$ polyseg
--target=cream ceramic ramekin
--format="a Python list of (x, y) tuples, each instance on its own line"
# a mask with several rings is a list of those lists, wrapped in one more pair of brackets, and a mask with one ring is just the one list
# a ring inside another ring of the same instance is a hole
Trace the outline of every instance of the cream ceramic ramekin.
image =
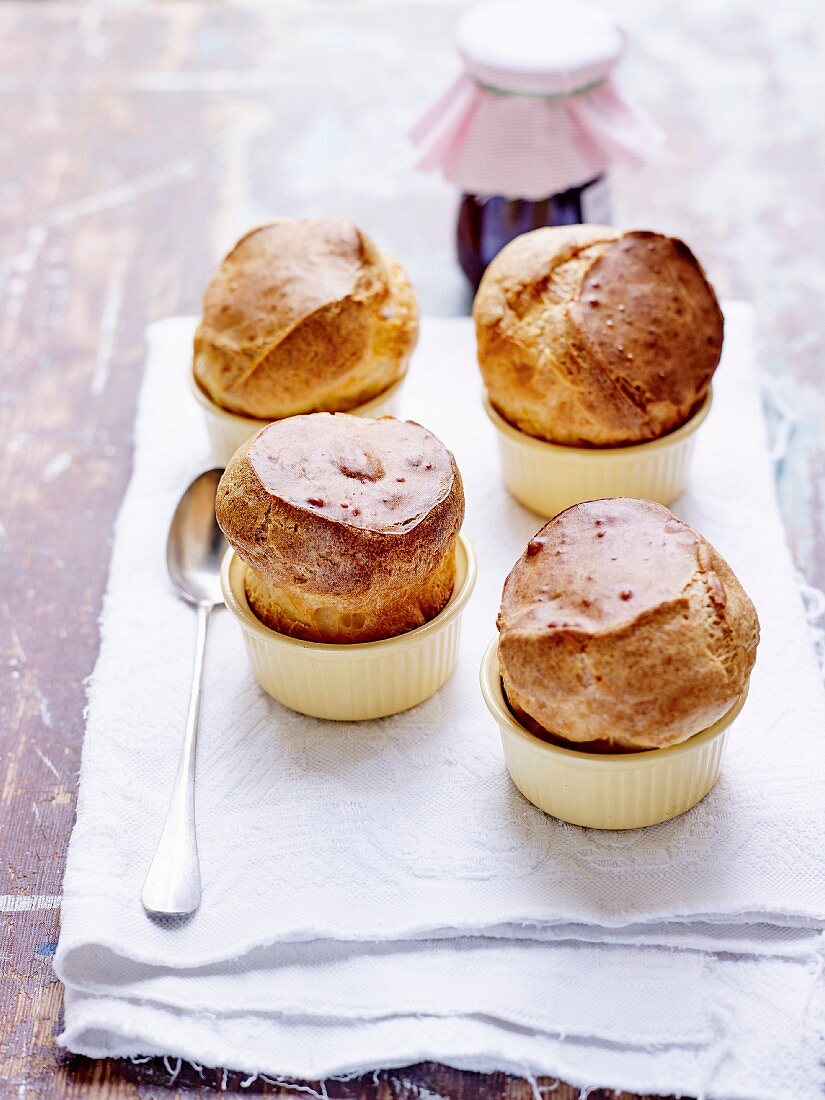
[(535, 737), (516, 720), (507, 704), (502, 689), (496, 639), (485, 652), (481, 668), (481, 687), (485, 702), (499, 725), (507, 768), (515, 785), (530, 802), (550, 815), (569, 823), (599, 829), (631, 829), (656, 824), (673, 818), (692, 808), (709, 792), (718, 778), (730, 726), (744, 705), (747, 691), (719, 721), (686, 741), (670, 747), (633, 753), (593, 754), (562, 747)]
[(689, 421), (668, 435), (646, 443), (615, 448), (586, 448), (554, 444), (532, 437), (510, 425), (493, 408), (486, 393), (483, 398), (485, 410), (496, 430), (504, 482), (510, 493), (523, 505), (542, 516), (550, 518), (567, 508), (584, 501), (619, 496), (643, 498), (669, 506), (685, 487), (698, 429), (710, 411), (712, 395), (710, 389), (702, 405)]
[(331, 644), (310, 642), (289, 637), (264, 626), (250, 609), (245, 592), (246, 564), (231, 550), (224, 559), (221, 577), (224, 601), (241, 626), (251, 667), (261, 687), (280, 703), (296, 711), (315, 717), (347, 721), (370, 719), (394, 714), (419, 704), (435, 693), (453, 673), (458, 657), (461, 615), (476, 582), (476, 559), (471, 544), (463, 535), (459, 535), (456, 548), (456, 577), (453, 592), (445, 608), (434, 619), (411, 631), (389, 639), (357, 644)]
[[(201, 388), (195, 378), (190, 365), (188, 370), (191, 393), (203, 411), (212, 450), (213, 461), (220, 466), (226, 466), (234, 453), (241, 445), (272, 421), (265, 419), (257, 419), (230, 412), (213, 402)], [(371, 400), (348, 410), (353, 415), (376, 418), (398, 414), (399, 398), (405, 375), (388, 388)]]

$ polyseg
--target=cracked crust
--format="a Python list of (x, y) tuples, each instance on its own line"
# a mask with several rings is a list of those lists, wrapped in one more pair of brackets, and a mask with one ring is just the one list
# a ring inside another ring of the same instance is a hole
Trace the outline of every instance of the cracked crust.
[(721, 718), (745, 689), (755, 657), (760, 630), (755, 609), (732, 570), (708, 542), (662, 506), (648, 501), (621, 498), (582, 503), (559, 514), (539, 531), (506, 579), (498, 618), (500, 665), (505, 692), (513, 710), (530, 729), (571, 742), (628, 750), (664, 747), (687, 739)]
[(241, 238), (222, 263), (204, 294), (203, 317), (195, 335), (193, 369), (197, 382), (211, 400), (231, 412), (259, 419), (275, 419), (315, 411), (346, 411), (379, 395), (403, 376), (418, 336), (418, 311), (413, 289), (404, 270), (393, 257), (383, 253), (351, 222), (331, 217), (301, 220), (279, 219), (256, 228)]
[(721, 354), (724, 322), (714, 292), (695, 257), (681, 240), (648, 231), (625, 232), (601, 226), (548, 227), (522, 235), (505, 247), (488, 267), (474, 302), (479, 364), (492, 404), (509, 423), (531, 436), (560, 444), (601, 447), (627, 445), (655, 439), (679, 427), (693, 415), (704, 399)]
[(246, 596), (260, 621), (278, 632), (312, 641), (348, 643), (371, 641), (407, 632), (439, 614), (451, 595), (455, 574), (455, 544), (464, 514), (463, 486), (453, 456), (430, 432), (415, 423), (387, 418), (375, 420), (347, 415), (318, 413), (270, 424), (236, 452), (220, 481), (216, 502), (216, 515), (225, 537), (249, 567)]

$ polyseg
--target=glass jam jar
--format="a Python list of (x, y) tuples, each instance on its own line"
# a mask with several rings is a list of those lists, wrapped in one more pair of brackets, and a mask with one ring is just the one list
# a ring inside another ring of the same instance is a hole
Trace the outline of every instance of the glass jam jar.
[(611, 224), (610, 198), (606, 175), (602, 174), (580, 186), (574, 186), (540, 200), (463, 194), (459, 207), (456, 238), (459, 264), (475, 290), (487, 266), (502, 248), (517, 236), (544, 226), (584, 223)]
[(619, 92), (612, 75), (625, 49), (625, 35), (608, 14), (582, 0), (485, 0), (465, 12), (457, 26), (456, 43), (465, 71), (419, 120), (410, 134), (420, 150), (418, 166), (438, 170), (461, 191), (457, 235), (459, 262), (474, 287), (495, 254), (514, 237), (538, 227), (590, 221), (603, 224), (611, 221), (607, 171), (614, 162), (639, 164), (659, 135), (652, 123)]

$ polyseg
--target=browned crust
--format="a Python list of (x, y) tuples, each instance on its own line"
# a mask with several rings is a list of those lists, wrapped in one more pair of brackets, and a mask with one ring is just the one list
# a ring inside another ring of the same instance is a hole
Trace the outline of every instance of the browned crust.
[(756, 610), (730, 567), (708, 542), (659, 504), (621, 498), (582, 504), (561, 513), (542, 528), (505, 581), (499, 618), (499, 655), (505, 692), (515, 711), (524, 713), (550, 734), (570, 742), (599, 742), (630, 749), (661, 747), (683, 741), (718, 720), (745, 690), (760, 639)]
[(455, 540), (464, 517), (464, 497), (461, 477), (452, 455), (448, 451), (452, 476), (446, 494), (424, 510), (413, 526), (401, 530), (364, 528), (328, 518), (265, 489), (249, 457), (255, 438), (236, 451), (219, 484), (215, 514), (228, 541), (259, 578), (250, 582), (248, 592), (263, 621), (294, 636), (322, 642), (357, 642), (393, 636), (422, 624), (443, 609), (453, 589)]
[(245, 589), (250, 607), (259, 620), (278, 633), (310, 641), (332, 643), (362, 643), (391, 637), (408, 632), (431, 620), (444, 608), (452, 593), (455, 580), (455, 538), (452, 539), (433, 572), (380, 594), (356, 600), (331, 599), (328, 594), (293, 585), (273, 587), (251, 569), (246, 573)]
[(404, 375), (418, 336), (418, 312), (414, 292), (406, 273), (393, 257), (380, 253), (371, 240), (353, 223), (331, 217), (301, 220), (279, 219), (251, 230), (230, 251), (204, 293), (203, 316), (195, 335), (193, 369), (198, 384), (216, 404), (233, 412), (259, 419), (274, 419), (314, 411), (345, 411), (377, 396)]
[(488, 267), (474, 302), (479, 364), (492, 404), (508, 422), (531, 436), (562, 444), (604, 447), (626, 445), (658, 438), (686, 422), (703, 401), (722, 352), (723, 319), (715, 294), (697, 260), (681, 240), (648, 231), (623, 231), (599, 226), (551, 227), (525, 234), (508, 245)]

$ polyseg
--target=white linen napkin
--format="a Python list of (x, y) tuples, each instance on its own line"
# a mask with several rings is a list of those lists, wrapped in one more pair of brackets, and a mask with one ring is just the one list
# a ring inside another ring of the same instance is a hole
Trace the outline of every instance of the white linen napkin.
[(492, 429), (481, 411), (471, 322), (426, 320), (406, 386), (403, 414), (428, 425), (454, 451), (466, 484), (466, 531), (479, 554), (479, 583), (464, 618), (461, 659), (454, 677), (433, 699), (405, 714), (370, 723), (336, 724), (293, 715), (262, 694), (250, 675), (237, 626), (222, 612), (212, 622), (198, 764), (198, 832), (205, 895), (195, 919), (174, 931), (157, 927), (142, 914), (139, 891), (164, 819), (183, 728), (194, 636), (193, 613), (176, 599), (164, 574), (163, 553), (168, 522), (181, 489), (208, 461), (204, 428), (184, 384), (194, 320), (180, 317), (154, 325), (137, 423), (134, 474), (119, 518), (102, 624), (101, 652), (91, 685), (76, 826), (68, 857), (56, 970), (67, 986), (65, 1044), (88, 1055), (162, 1053), (258, 1072), (311, 1077), (435, 1058), (471, 1068), (556, 1073), (576, 1082), (747, 1099), (815, 1096), (823, 1083), (819, 968), (825, 912), (824, 697), (776, 506), (751, 350), (749, 310), (731, 305), (713, 411), (700, 435), (691, 486), (673, 509), (707, 536), (733, 566), (757, 605), (764, 632), (747, 704), (736, 724), (721, 779), (703, 804), (675, 821), (646, 830), (604, 833), (555, 822), (525, 802), (506, 777), (498, 735), (476, 686), (481, 652), (492, 635), (502, 581), (540, 521), (511, 500), (501, 486)]

